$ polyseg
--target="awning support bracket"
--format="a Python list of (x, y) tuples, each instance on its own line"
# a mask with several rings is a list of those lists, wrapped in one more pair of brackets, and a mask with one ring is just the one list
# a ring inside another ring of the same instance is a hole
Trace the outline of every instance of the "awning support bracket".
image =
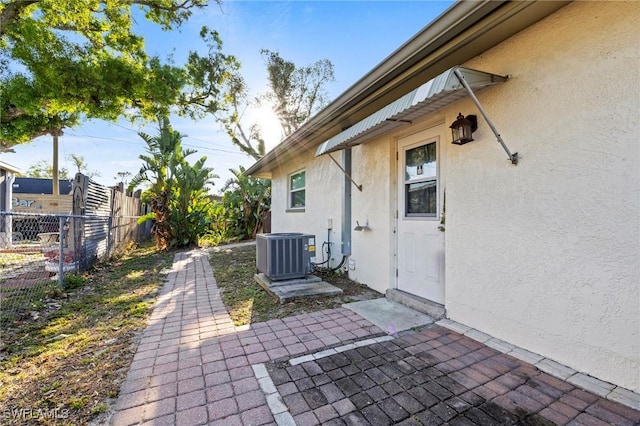
[(454, 68), (454, 73), (469, 95), (488, 124), (491, 129), (499, 142), (507, 154), (512, 164), (517, 165), (518, 163), (518, 153), (516, 152), (512, 154), (506, 145), (502, 138), (500, 134), (495, 127), (473, 91), (458, 68)]
[(327, 153), (327, 154), (332, 161), (338, 166), (343, 173), (353, 184), (361, 193), (362, 191), (362, 185), (358, 185), (353, 179), (339, 163), (338, 161), (334, 159), (331, 153)]

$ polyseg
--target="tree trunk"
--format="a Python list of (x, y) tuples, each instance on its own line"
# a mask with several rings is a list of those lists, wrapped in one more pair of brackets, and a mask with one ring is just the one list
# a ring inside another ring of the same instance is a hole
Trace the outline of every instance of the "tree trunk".
[(59, 177), (58, 154), (58, 142), (59, 132), (52, 132), (53, 140), (53, 144), (52, 175), (52, 195), (59, 195)]

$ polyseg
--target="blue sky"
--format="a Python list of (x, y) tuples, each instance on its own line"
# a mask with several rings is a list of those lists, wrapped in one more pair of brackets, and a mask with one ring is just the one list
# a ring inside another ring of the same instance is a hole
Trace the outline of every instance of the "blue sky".
[[(333, 62), (336, 81), (328, 87), (331, 100), (338, 96), (447, 8), (452, 2), (428, 1), (225, 1), (222, 6), (212, 5), (201, 11), (197, 11), (179, 31), (163, 32), (153, 25), (141, 21), (139, 29), (145, 37), (148, 52), (152, 55), (166, 56), (172, 54), (177, 64), (183, 63), (189, 50), (197, 50), (204, 47), (198, 36), (200, 28), (205, 25), (219, 32), (223, 41), (225, 53), (236, 55), (242, 65), (242, 72), (253, 94), (266, 91), (266, 71), (259, 51), (263, 48), (280, 52), (282, 57), (299, 65), (308, 65), (320, 59), (328, 59)], [(137, 157), (144, 152), (144, 143), (136, 133), (140, 129), (153, 135), (157, 132), (153, 124), (141, 127), (125, 121), (114, 123), (91, 121), (73, 129), (67, 129), (60, 140), (60, 165), (73, 172), (73, 164), (65, 159), (71, 154), (83, 156), (90, 170), (98, 171), (101, 175), (94, 180), (106, 185), (114, 185), (117, 172), (128, 171), (134, 174), (140, 169), (141, 161)], [(172, 117), (171, 121), (174, 128), (187, 136), (182, 140), (185, 147), (198, 149), (198, 153), (192, 156), (193, 161), (203, 155), (208, 157), (207, 163), (221, 177), (215, 181), (214, 191), (218, 191), (230, 175), (227, 169), (251, 165), (254, 161), (234, 147), (212, 118), (196, 121)], [(15, 147), (16, 154), (2, 154), (0, 159), (25, 170), (40, 159), (51, 160), (51, 137), (42, 137), (28, 144)], [(268, 149), (278, 144), (277, 123), (263, 111), (260, 122), (264, 130)]]

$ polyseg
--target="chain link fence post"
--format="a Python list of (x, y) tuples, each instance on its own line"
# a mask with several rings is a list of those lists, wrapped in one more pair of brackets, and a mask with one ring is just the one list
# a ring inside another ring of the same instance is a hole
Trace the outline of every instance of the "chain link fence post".
[(59, 220), (59, 237), (58, 235), (59, 243), (59, 262), (58, 281), (61, 291), (64, 287), (64, 263), (65, 259), (64, 252), (64, 225), (65, 217), (60, 215)]

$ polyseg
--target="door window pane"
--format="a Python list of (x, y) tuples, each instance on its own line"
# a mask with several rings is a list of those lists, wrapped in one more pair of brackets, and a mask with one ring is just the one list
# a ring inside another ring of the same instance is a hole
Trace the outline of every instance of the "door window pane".
[(406, 215), (436, 216), (437, 200), (436, 181), (424, 181), (426, 182), (412, 183), (405, 184)]
[(435, 177), (437, 164), (436, 159), (436, 142), (410, 149), (405, 152), (405, 180), (410, 180), (421, 179), (429, 177)]

